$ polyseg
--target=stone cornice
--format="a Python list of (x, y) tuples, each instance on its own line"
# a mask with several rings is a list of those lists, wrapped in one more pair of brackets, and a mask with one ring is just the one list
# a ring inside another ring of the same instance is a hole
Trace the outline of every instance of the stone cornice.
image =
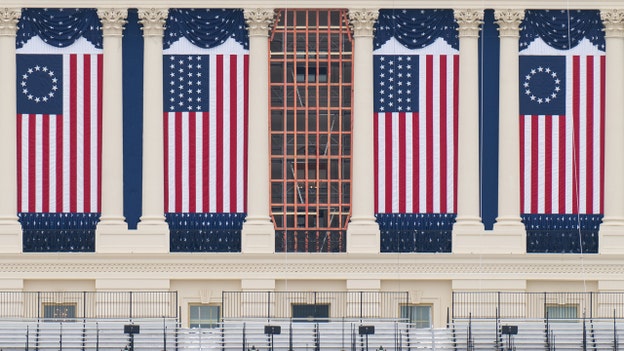
[(128, 22), (126, 21), (127, 15), (127, 9), (123, 8), (102, 8), (97, 10), (97, 13), (102, 23), (103, 35), (106, 36), (122, 36), (123, 26)]
[(506, 9), (502, 10), (495, 10), (495, 20), (498, 25), (499, 35), (501, 37), (519, 37), (519, 27), (523, 19), (525, 14), (524, 10), (516, 9)]
[(17, 30), (17, 24), (20, 18), (21, 14), (21, 8), (0, 8), (0, 36), (10, 36), (15, 37)]
[(270, 28), (274, 21), (275, 13), (273, 9), (261, 8), (244, 9), (244, 14), (245, 20), (247, 24), (250, 36), (268, 36), (268, 32)]
[(142, 25), (143, 35), (146, 36), (163, 36), (164, 31), (164, 27), (168, 14), (168, 8), (150, 8), (144, 9), (142, 8), (138, 10), (139, 21)]
[[(304, 8), (355, 8), (359, 7), (392, 8), (400, 9), (405, 8), (425, 9), (432, 8), (440, 9), (445, 8), (453, 9), (458, 7), (471, 8), (480, 8), (503, 9), (511, 7), (517, 7), (535, 9), (624, 9), (624, 2), (620, 0), (606, 0), (602, 1), (586, 0), (451, 0), (345, 0), (341, 1), (329, 0), (296, 0), (297, 7)], [(289, 5), (282, 0), (241, 0), (237, 1), (225, 0), (213, 0), (208, 3), (204, 0), (178, 0), (174, 2), (167, 0), (107, 0), (86, 2), (82, 0), (57, 0), (52, 3), (48, 0), (3, 0), (3, 6), (20, 8), (35, 7), (63, 7), (68, 8), (91, 7), (132, 8), (166, 8), (174, 6), (178, 8), (252, 8), (256, 7), (275, 8), (280, 8)]]
[(581, 279), (585, 277), (591, 280), (607, 279), (612, 280), (624, 280), (624, 267), (622, 256), (562, 255), (481, 255), (421, 254), (355, 255), (296, 254), (286, 255), (279, 254), (261, 255), (221, 254), (115, 255), (93, 254), (63, 255), (15, 255), (2, 255), (0, 262), (0, 278), (61, 279), (71, 277), (77, 278), (136, 277), (179, 279), (244, 279), (253, 278), (276, 279), (355, 279), (359, 278), (400, 280), (408, 279), (448, 280), (457, 279), (504, 279), (508, 278), (534, 280), (546, 279), (550, 280)]
[(459, 34), (459, 37), (477, 37), (478, 39), (481, 24), (483, 23), (483, 19), (484, 13), (482, 9), (464, 9), (454, 9), (454, 16), (459, 26), (458, 30)]
[(348, 14), (349, 20), (349, 24), (353, 30), (354, 34), (354, 37), (365, 36), (372, 37), (373, 33), (373, 27), (379, 15), (379, 11), (376, 9), (349, 9)]

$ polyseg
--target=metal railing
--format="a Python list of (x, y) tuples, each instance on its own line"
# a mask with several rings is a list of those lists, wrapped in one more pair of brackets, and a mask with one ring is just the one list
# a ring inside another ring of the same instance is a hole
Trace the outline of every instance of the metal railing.
[(586, 318), (593, 319), (624, 319), (624, 292), (453, 292), (452, 299), (452, 319), (466, 319), (470, 316), (474, 319), (544, 319), (550, 307), (568, 306), (577, 311), (578, 316), (568, 316), (568, 318), (581, 318), (584, 312)]
[(26, 291), (0, 291), (0, 319), (46, 319), (58, 321), (77, 319), (116, 319), (147, 318), (178, 318), (178, 297), (176, 291), (112, 291), (108, 292), (96, 291), (65, 291), (61, 292), (49, 291), (30, 292)]
[[(304, 305), (318, 306), (324, 311), (317, 314), (313, 312), (311, 316), (315, 320), (331, 318), (357, 318), (361, 319), (384, 318), (401, 319), (401, 306), (409, 303), (409, 294), (405, 292), (332, 291), (307, 292), (303, 291), (285, 291), (281, 292), (267, 291), (223, 291), (222, 296), (223, 319), (251, 318), (293, 318), (293, 306)], [(328, 315), (324, 316), (325, 311)]]
[[(175, 319), (164, 319), (150, 318), (148, 319), (131, 319), (81, 320), (73, 322), (52, 322), (35, 319), (28, 319), (5, 321), (0, 321), (0, 350), (23, 350), (27, 351), (40, 350), (76, 350), (109, 351), (113, 350), (144, 351), (152, 351), (156, 350), (169, 351), (180, 350), (175, 337), (179, 334)], [(129, 335), (125, 332), (125, 327), (128, 323), (140, 328), (140, 333)]]

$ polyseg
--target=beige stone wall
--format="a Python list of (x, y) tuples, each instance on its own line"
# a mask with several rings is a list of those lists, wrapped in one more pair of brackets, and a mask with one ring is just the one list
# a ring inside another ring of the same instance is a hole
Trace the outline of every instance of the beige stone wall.
[[(452, 291), (567, 291), (571, 292), (624, 290), (624, 266), (622, 262), (624, 251), (624, 224), (615, 220), (609, 232), (609, 244), (601, 248), (601, 255), (527, 255), (522, 246), (522, 234), (481, 230), (468, 228), (454, 238), (454, 254), (379, 254), (377, 247), (369, 246), (341, 254), (276, 254), (272, 252), (271, 235), (260, 236), (264, 242), (251, 241), (255, 246), (243, 253), (229, 254), (168, 254), (168, 237), (161, 224), (147, 230), (131, 231), (111, 225), (106, 233), (99, 232), (96, 253), (72, 254), (22, 254), (20, 235), (10, 223), (0, 230), (0, 290), (33, 291), (85, 291), (178, 290), (183, 324), (188, 324), (188, 305), (194, 303), (221, 304), (221, 291), (406, 291), (410, 293), (410, 303), (430, 304), (433, 308), (433, 324), (441, 328), (446, 322), (447, 309), (452, 305)], [(346, 0), (339, 3), (333, 0), (263, 1), (217, 1), (210, 2), (210, 7), (263, 8), (291, 7), (295, 4), (300, 7), (388, 8), (507, 8), (510, 1), (453, 0), (428, 1), (422, 0)], [(515, 8), (624, 9), (623, 1), (563, 0), (526, 0), (512, 2)], [(90, 2), (91, 7), (116, 8), (166, 9), (174, 3), (160, 0), (142, 1), (107, 0)], [(10, 8), (51, 6), (48, 0), (4, 0), (0, 6)], [(175, 7), (205, 7), (207, 2), (198, 0), (175, 1)], [(53, 6), (66, 7), (82, 7), (85, 3), (77, 0), (59, 0)], [(0, 106), (12, 104), (15, 98), (9, 94), (0, 94)], [(473, 201), (469, 201), (469, 212), (478, 213)], [(14, 113), (3, 111), (2, 118), (13, 118)], [(0, 182), (14, 182), (12, 178), (4, 178), (0, 171)], [(3, 40), (3, 47), (11, 48), (11, 42)], [(607, 53), (622, 58), (622, 52)], [(476, 61), (466, 66), (476, 68)], [(2, 197), (1, 202), (13, 201)]]

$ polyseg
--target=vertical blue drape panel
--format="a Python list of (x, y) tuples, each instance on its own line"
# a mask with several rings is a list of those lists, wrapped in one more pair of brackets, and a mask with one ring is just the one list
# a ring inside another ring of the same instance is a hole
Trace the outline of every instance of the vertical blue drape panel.
[(603, 215), (597, 214), (521, 214), (527, 233), (527, 253), (598, 253), (599, 241), (599, 229)]
[(19, 213), (18, 215), (23, 231), (23, 252), (95, 252), (95, 230), (100, 217), (100, 213)]
[(138, 9), (129, 9), (127, 23), (124, 30), (122, 42), (123, 54), (122, 60), (123, 78), (123, 168), (124, 214), (129, 229), (136, 229), (141, 215), (142, 201), (142, 152), (143, 110), (143, 71), (144, 45), (141, 28), (138, 22)]
[(241, 252), (241, 232), (246, 213), (167, 213), (165, 215), (170, 231), (170, 252)]
[(479, 59), (480, 109), (480, 139), (481, 215), (485, 230), (491, 230), (497, 216), (498, 204), (498, 168), (499, 108), (499, 82), (500, 44), (498, 28), (494, 18), (494, 10), (484, 10), (484, 21), (479, 41)]
[(457, 214), (443, 213), (395, 214), (376, 214), (377, 222), (380, 228), (381, 243), (380, 247), (381, 253), (414, 252), (451, 252), (452, 248), (452, 228)]

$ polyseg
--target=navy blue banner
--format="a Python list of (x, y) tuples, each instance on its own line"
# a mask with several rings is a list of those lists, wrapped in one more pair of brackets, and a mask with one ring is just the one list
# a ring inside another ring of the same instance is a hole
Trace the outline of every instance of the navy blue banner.
[(244, 48), (248, 49), (249, 43), (246, 23), (245, 22), (243, 11), (239, 9), (170, 9), (164, 36), (164, 49), (168, 49), (171, 45), (183, 37), (198, 47), (203, 48), (211, 48), (216, 47), (224, 43), (227, 39), (232, 38), (241, 44)]
[(459, 42), (457, 28), (458, 26), (454, 19), (453, 9), (383, 9), (379, 11), (379, 16), (374, 28), (375, 30), (374, 45), (375, 49), (379, 48), (393, 37), (406, 48), (413, 49), (423, 48), (433, 43), (440, 37), (455, 49), (459, 50)]
[(97, 48), (102, 48), (103, 41), (101, 23), (96, 9), (33, 8), (22, 9), (22, 13), (18, 27), (16, 43), (17, 48), (20, 48), (34, 36), (39, 36), (41, 40), (50, 45), (61, 48), (66, 47), (72, 44), (81, 37), (83, 37)]

